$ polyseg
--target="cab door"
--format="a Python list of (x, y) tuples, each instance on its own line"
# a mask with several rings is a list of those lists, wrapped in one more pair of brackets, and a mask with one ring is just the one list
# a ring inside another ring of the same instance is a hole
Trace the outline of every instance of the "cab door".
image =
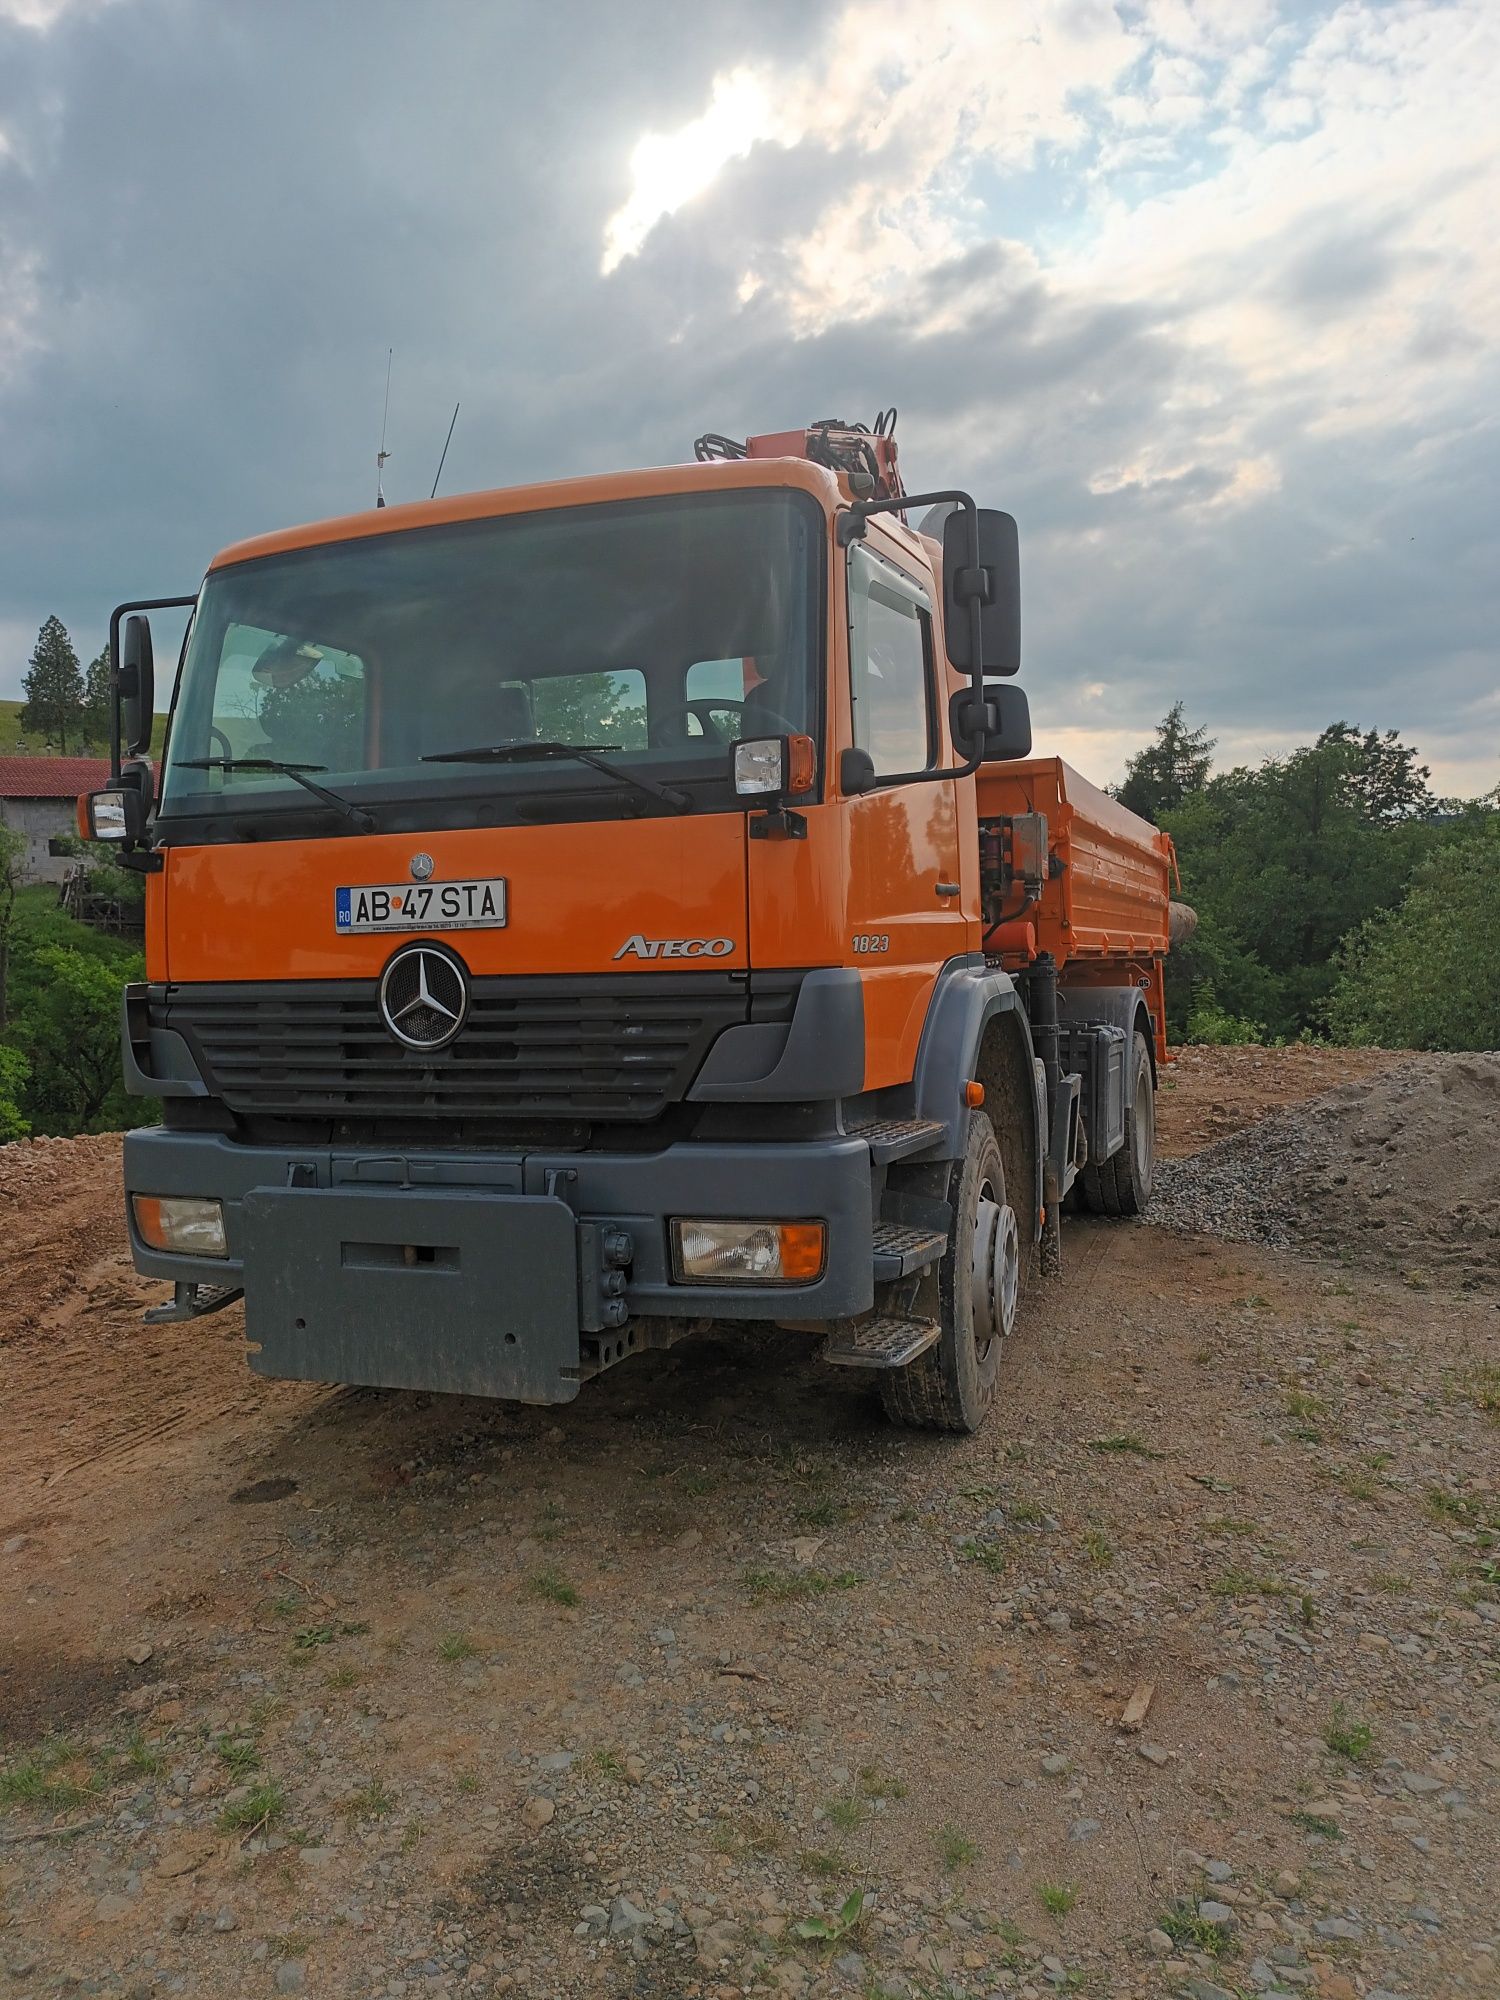
[[(969, 948), (956, 787), (952, 780), (931, 780), (872, 790), (846, 800), (848, 961), (863, 973), (866, 1038), (866, 1091), (909, 1080), (933, 985), (941, 965)], [(872, 523), (864, 539), (852, 542), (847, 551), (848, 689), (851, 744), (869, 754), (878, 777), (938, 768), (947, 763), (947, 732), (939, 701), (947, 679), (938, 655), (930, 577)]]

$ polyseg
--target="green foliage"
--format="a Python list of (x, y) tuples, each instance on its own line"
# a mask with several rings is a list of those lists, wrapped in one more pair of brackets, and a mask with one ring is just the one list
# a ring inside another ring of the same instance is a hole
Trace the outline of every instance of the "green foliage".
[(1474, 1050), (1500, 1049), (1500, 816), (1500, 812), (1478, 821), (1419, 865), (1400, 904), (1368, 918), (1347, 940), (1337, 959), (1338, 978), (1328, 1008), (1330, 1024), (1339, 1039), (1399, 1048)]
[[(141, 956), (132, 944), (80, 925), (58, 907), (53, 889), (41, 885), (18, 892), (9, 929), (8, 1019), (0, 1043), (0, 1138), (7, 1136), (4, 1103), (11, 1100), (14, 1114), (39, 1133), (66, 1135), (88, 1130), (119, 1130), (159, 1116), (155, 1102), (126, 1095), (120, 1067), (119, 1028), (121, 993), (126, 982), (144, 977)], [(0, 960), (5, 954), (3, 896), (0, 892)]]
[(1215, 740), (1207, 736), (1206, 727), (1189, 730), (1184, 723), (1184, 703), (1180, 700), (1174, 704), (1158, 726), (1154, 740), (1128, 761), (1124, 780), (1117, 794), (1123, 805), (1157, 824), (1163, 812), (1178, 808), (1189, 794), (1200, 790), (1208, 776)]
[(84, 702), (84, 681), (77, 654), (65, 628), (56, 616), (50, 616), (43, 622), (23, 681), (24, 697), (22, 727), (67, 754), (70, 733), (77, 747)]
[(83, 678), (81, 704), (77, 725), (80, 743), (103, 751), (109, 743), (111, 710), (110, 689), (110, 658), (107, 644), (86, 669)]
[(1211, 981), (1202, 981), (1196, 989), (1186, 1023), (1184, 1039), (1190, 1043), (1220, 1046), (1262, 1044), (1268, 1039), (1262, 1024), (1230, 1014), (1218, 1005)]
[(19, 1049), (0, 1043), (0, 1144), (27, 1136), (32, 1128), (21, 1108), (26, 1084), (30, 1076), (30, 1063)]
[(1192, 1016), (1204, 1039), (1236, 1039), (1253, 1024), (1259, 1039), (1278, 1041), (1326, 1028), (1341, 940), (1400, 899), (1419, 864), (1456, 838), (1456, 829), (1435, 820), (1424, 768), (1392, 732), (1365, 732), (1337, 722), (1312, 745), (1260, 765), (1207, 776), (1161, 812), (1160, 822), (1176, 844), (1184, 896), (1200, 913), (1198, 934), (1168, 959), (1168, 1008), (1170, 1029), (1182, 1038)]

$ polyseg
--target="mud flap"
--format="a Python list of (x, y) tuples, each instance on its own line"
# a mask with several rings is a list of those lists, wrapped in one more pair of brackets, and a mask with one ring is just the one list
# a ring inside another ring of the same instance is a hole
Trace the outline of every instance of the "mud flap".
[(374, 1189), (254, 1189), (244, 1199), (244, 1277), (250, 1366), (266, 1376), (477, 1395), (539, 1403), (567, 1402), (577, 1395), (580, 1356), (577, 1231), (574, 1213), (558, 1198), (471, 1190)]

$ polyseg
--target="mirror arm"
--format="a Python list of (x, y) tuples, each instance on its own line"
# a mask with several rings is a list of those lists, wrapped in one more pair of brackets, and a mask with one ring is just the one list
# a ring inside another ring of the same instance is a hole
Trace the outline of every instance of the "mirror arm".
[(186, 597), (180, 596), (129, 602), (117, 606), (110, 615), (109, 629), (110, 685), (110, 782), (115, 783), (120, 779), (122, 759), (120, 695), (120, 629), (122, 620), (126, 615), (137, 612), (173, 608), (190, 608), (198, 602), (196, 594)]
[[(982, 606), (989, 592), (980, 563), (980, 535), (978, 507), (970, 494), (956, 488), (853, 503), (837, 520), (836, 535), (840, 548), (864, 536), (865, 524), (870, 515), (954, 502), (965, 512), (969, 523), (972, 574), (978, 584), (967, 597), (971, 639), (971, 699), (982, 704), (984, 697), (984, 676), (982, 658)], [(956, 766), (879, 776), (873, 790), (918, 783), (965, 779), (975, 774), (985, 759), (982, 737), (978, 753)]]

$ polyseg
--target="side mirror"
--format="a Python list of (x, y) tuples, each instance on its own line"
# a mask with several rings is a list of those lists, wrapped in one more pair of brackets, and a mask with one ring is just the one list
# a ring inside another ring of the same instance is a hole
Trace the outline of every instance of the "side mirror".
[(144, 615), (132, 614), (125, 621), (115, 680), (121, 720), (122, 749), (128, 756), (140, 756), (148, 751), (154, 722), (154, 659), (149, 621)]
[(1029, 756), (1032, 748), (1032, 734), (1028, 698), (1024, 689), (1012, 686), (989, 686), (978, 703), (971, 689), (962, 689), (953, 695), (950, 705), (950, 725), (956, 751), (966, 759), (979, 755), (984, 762), (1005, 762)]
[[(944, 621), (947, 656), (952, 665), (964, 673), (1009, 677), (1020, 670), (1020, 596), (1018, 530), (1013, 516), (994, 509), (978, 509), (979, 569), (974, 570), (969, 513), (965, 507), (947, 516), (943, 523)], [(979, 597), (981, 659), (973, 659), (970, 604)]]
[(145, 830), (146, 808), (140, 791), (133, 786), (124, 784), (79, 796), (77, 817), (80, 833), (86, 840), (133, 846), (139, 842)]

